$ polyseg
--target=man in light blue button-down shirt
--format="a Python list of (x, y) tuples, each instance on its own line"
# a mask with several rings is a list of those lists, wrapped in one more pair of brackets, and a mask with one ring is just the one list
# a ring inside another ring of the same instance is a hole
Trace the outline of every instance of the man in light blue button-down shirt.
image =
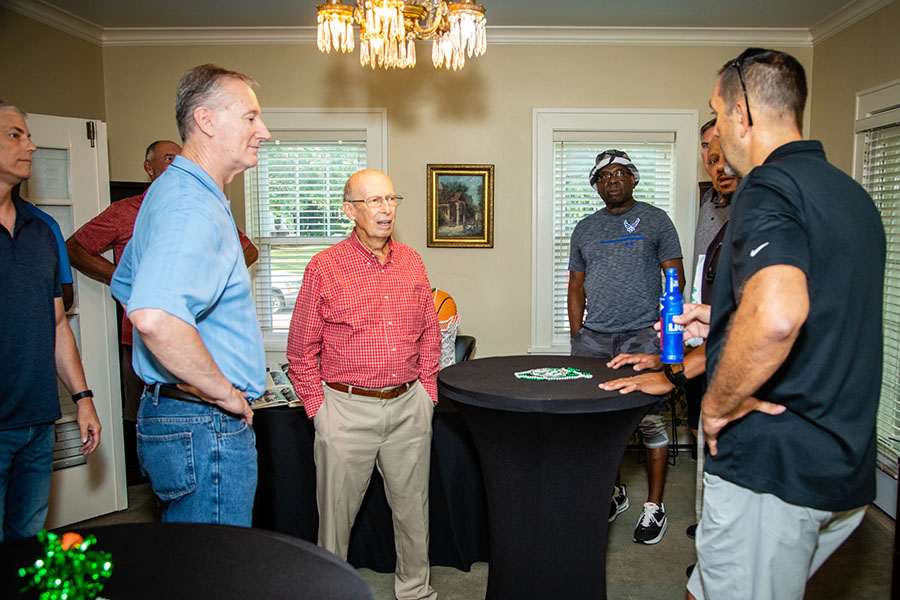
[(265, 357), (249, 279), (235, 225), (222, 188), (238, 174), (257, 163), (258, 145), (269, 137), (249, 77), (211, 64), (188, 70), (178, 85), (175, 114), (184, 144), (182, 155), (150, 186), (135, 223), (134, 232), (110, 284), (113, 295), (124, 304), (135, 329), (133, 363), (135, 371), (147, 385), (138, 414), (137, 434), (139, 460), (164, 508), (162, 520), (223, 523), (250, 526), (257, 476), (255, 438), (252, 428), (252, 413), (248, 399), (264, 394)]

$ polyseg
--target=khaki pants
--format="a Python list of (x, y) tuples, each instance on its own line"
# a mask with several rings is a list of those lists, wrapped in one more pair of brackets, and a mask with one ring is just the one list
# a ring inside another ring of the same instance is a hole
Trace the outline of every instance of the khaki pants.
[(771, 494), (756, 492), (734, 484), (710, 473), (706, 473), (703, 511), (696, 535), (697, 564), (686, 587), (697, 600), (801, 600), (804, 595), (806, 582), (859, 525), (865, 514), (865, 507), (839, 512), (831, 512), (790, 504)]
[(341, 392), (324, 385), (324, 401), (314, 418), (315, 432), (314, 454), (316, 466), (319, 519), (318, 544), (346, 560), (351, 528), (371, 478), (373, 464), (377, 467), (384, 481), (387, 500), (392, 512), (397, 562), (395, 574), (395, 594), (398, 599), (436, 599), (437, 595), (430, 585), (430, 568), (428, 554), (429, 532), (429, 512), (428, 495), (432, 430), (433, 402), (419, 381), (405, 393), (393, 399), (385, 400)]

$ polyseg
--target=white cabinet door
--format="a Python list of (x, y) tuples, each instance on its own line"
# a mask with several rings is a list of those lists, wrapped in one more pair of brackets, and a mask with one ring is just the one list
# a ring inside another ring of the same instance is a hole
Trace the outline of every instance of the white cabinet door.
[[(95, 452), (84, 460), (77, 451), (80, 441), (75, 419), (75, 409), (69, 394), (60, 382), (60, 401), (64, 416), (57, 423), (57, 439), (47, 528), (57, 527), (126, 508), (127, 500), (122, 434), (116, 315), (115, 305), (106, 286), (75, 272), (75, 302), (68, 317), (80, 349), (88, 385), (94, 391), (94, 402), (102, 425), (101, 444)], [(21, 195), (55, 217), (65, 238), (109, 205), (109, 187), (106, 126), (103, 122), (43, 115), (28, 115), (27, 122), (38, 150), (34, 157), (32, 178), (22, 185)], [(93, 130), (93, 141), (88, 136), (89, 128)]]

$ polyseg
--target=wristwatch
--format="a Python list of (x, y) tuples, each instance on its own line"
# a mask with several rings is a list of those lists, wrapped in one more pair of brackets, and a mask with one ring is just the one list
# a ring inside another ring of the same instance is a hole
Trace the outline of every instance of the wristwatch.
[(668, 364), (663, 371), (666, 378), (676, 387), (682, 386), (687, 380), (684, 374), (684, 368), (682, 363), (675, 364)]

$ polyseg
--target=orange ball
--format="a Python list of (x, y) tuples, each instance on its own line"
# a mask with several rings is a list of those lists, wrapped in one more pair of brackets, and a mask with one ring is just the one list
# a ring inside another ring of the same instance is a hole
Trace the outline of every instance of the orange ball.
[(75, 547), (80, 546), (84, 541), (81, 535), (74, 532), (67, 532), (62, 535), (61, 540), (61, 548), (64, 550), (68, 550)]
[(444, 321), (458, 314), (455, 302), (449, 294), (441, 290), (434, 288), (432, 291), (436, 312), (437, 310), (438, 321)]

